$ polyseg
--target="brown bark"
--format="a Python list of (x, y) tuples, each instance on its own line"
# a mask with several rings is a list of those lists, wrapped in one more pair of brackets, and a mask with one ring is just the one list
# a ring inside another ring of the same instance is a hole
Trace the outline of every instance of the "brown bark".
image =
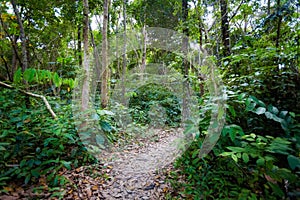
[(89, 26), (91, 41), (93, 49), (94, 58), (95, 64), (95, 70), (96, 82), (91, 83), (93, 84), (92, 88), (95, 89), (96, 89), (101, 73), (101, 64), (99, 59), (99, 55), (98, 48), (97, 49), (93, 33), (91, 27), (90, 23)]
[(123, 49), (123, 53), (122, 58), (123, 56), (122, 69), (121, 79), (122, 89), (122, 93), (121, 91), (122, 98), (122, 102), (125, 106), (126, 101), (125, 103), (125, 77), (127, 65), (127, 59), (126, 55), (127, 47), (127, 31), (126, 8), (127, 0), (124, 0), (123, 3), (123, 17), (124, 23), (123, 25), (124, 29), (123, 38), (124, 42)]
[(81, 67), (82, 65), (82, 49), (81, 42), (82, 44), (81, 35), (81, 27), (83, 26), (79, 25), (78, 24), (77, 37), (77, 43), (78, 41), (77, 46), (78, 62)]
[[(182, 113), (182, 120), (183, 122), (189, 119), (189, 107), (188, 109), (189, 101), (189, 95), (190, 97), (189, 88), (188, 78), (189, 68), (189, 64), (186, 57), (185, 57), (183, 61), (183, 67), (182, 67), (184, 79), (183, 82), (183, 88), (184, 94), (183, 94)], [(189, 37), (188, 27), (185, 25), (183, 29), (183, 33), (184, 35), (182, 41), (182, 50), (185, 56), (188, 52), (188, 35)], [(188, 15), (188, 1), (186, 0), (182, 0), (182, 21), (185, 22), (187, 21)]]
[(144, 23), (142, 31), (144, 42), (143, 41), (142, 54), (141, 69), (141, 77), (143, 81), (143, 75), (145, 71), (146, 67), (146, 57), (147, 45), (146, 40), (147, 42), (147, 36), (145, 24)]
[[(280, 35), (280, 29), (282, 21), (282, 15), (279, 15), (278, 19), (277, 28), (276, 35), (277, 33), (276, 40), (276, 47), (278, 51), (280, 51), (279, 47)], [(277, 13), (279, 13), (281, 1), (279, 0), (277, 0)]]
[(221, 18), (221, 30), (222, 34), (223, 52), (223, 56), (226, 57), (230, 55), (230, 43), (229, 26), (228, 14), (227, 9), (228, 11), (227, 4), (227, 0), (220, 0)]
[(18, 55), (16, 50), (17, 40), (15, 36), (11, 37), (13, 38), (12, 44), (13, 42), (12, 51), (12, 55), (11, 66), (12, 64), (11, 69), (11, 77), (13, 77), (15, 72), (17, 69), (17, 63)]
[(28, 67), (28, 55), (26, 41), (26, 35), (24, 29), (22, 20), (16, 4), (15, 0), (11, 0), (11, 3), (13, 7), (14, 12), (17, 18), (18, 23), (20, 31), (20, 37), (22, 49), (22, 72), (24, 72)]
[(84, 51), (83, 62), (84, 78), (82, 88), (81, 105), (81, 109), (82, 111), (86, 111), (88, 109), (89, 97), (89, 59), (88, 61), (89, 52), (88, 48), (89, 48), (88, 36), (89, 30), (89, 16), (88, 0), (83, 0), (84, 9), (83, 12), (84, 16), (83, 29), (83, 39)]
[(1, 59), (3, 60), (6, 71), (7, 76), (10, 82), (12, 82), (13, 81), (11, 76), (10, 73), (8, 64), (3, 55), (0, 55)]
[(108, 48), (107, 41), (107, 35), (108, 17), (108, 10), (109, 0), (104, 0), (103, 9), (104, 7), (103, 19), (102, 38), (102, 65), (101, 92), (101, 104), (102, 108), (106, 108), (108, 104), (108, 87), (109, 71), (107, 64), (108, 64), (107, 55)]

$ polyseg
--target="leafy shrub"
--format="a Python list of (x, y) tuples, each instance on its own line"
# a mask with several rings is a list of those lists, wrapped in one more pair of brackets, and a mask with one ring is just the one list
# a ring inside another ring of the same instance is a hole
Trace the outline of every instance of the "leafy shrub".
[[(299, 149), (299, 125), (295, 119), (295, 114), (287, 111), (281, 111), (272, 105), (268, 105), (254, 97), (243, 94), (237, 94), (233, 92), (227, 92), (230, 99), (228, 107), (228, 111), (227, 120), (228, 124), (222, 129), (222, 136), (213, 150), (209, 155), (202, 159), (198, 157), (201, 146), (210, 120), (209, 109), (205, 104), (200, 111), (202, 118), (199, 124), (200, 130), (200, 134), (190, 147), (176, 163), (174, 167), (182, 169), (174, 173), (170, 181), (177, 192), (176, 196), (184, 196), (190, 199), (222, 199), (226, 198), (239, 199), (251, 199), (266, 198), (270, 199), (287, 198), (295, 198), (300, 196), (298, 190), (300, 185), (299, 178), (300, 166)], [(279, 132), (273, 133), (268, 129), (270, 120), (277, 125), (275, 130)], [(178, 181), (179, 177), (185, 181)]]
[(0, 128), (1, 132), (0, 139), (0, 186), (3, 186), (16, 179), (22, 181), (26, 184), (37, 181), (44, 176), (50, 185), (55, 186), (60, 185), (64, 185), (66, 180), (57, 173), (64, 168), (69, 169), (76, 167), (85, 163), (91, 163), (96, 161), (92, 156), (88, 154), (85, 148), (80, 141), (72, 119), (70, 105), (63, 105), (55, 104), (56, 111), (58, 115), (58, 120), (53, 120), (43, 104), (36, 99), (30, 98), (30, 105), (26, 105), (25, 97), (16, 90), (6, 90), (4, 89), (0, 91)]
[(149, 83), (135, 90), (134, 95), (130, 99), (129, 106), (132, 110), (132, 119), (140, 123), (145, 124), (150, 123), (149, 112), (152, 106), (156, 106), (160, 105), (165, 109), (166, 115), (166, 119), (165, 124), (172, 126), (176, 126), (180, 123), (181, 119), (181, 110), (179, 101), (177, 97), (171, 92), (166, 88), (157, 84)]

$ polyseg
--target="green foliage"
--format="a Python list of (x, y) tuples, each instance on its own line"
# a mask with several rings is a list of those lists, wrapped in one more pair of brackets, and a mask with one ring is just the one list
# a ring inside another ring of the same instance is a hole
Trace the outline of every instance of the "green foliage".
[(95, 162), (94, 158), (88, 154), (85, 148), (80, 141), (72, 118), (70, 105), (63, 106), (56, 104), (57, 108), (55, 110), (59, 116), (57, 120), (52, 119), (45, 107), (42, 103), (35, 99), (29, 99), (29, 105), (24, 96), (17, 91), (4, 89), (0, 91), (0, 127), (1, 131), (0, 140), (0, 186), (4, 186), (12, 181), (22, 181), (26, 185), (32, 182), (37, 182), (41, 177), (45, 176), (49, 185), (54, 186), (63, 186), (68, 181), (58, 174), (63, 168), (68, 169), (79, 166), (85, 163)]
[[(236, 199), (252, 199), (265, 198), (272, 199), (296, 197), (298, 194), (297, 189), (300, 185), (299, 181), (299, 151), (300, 153), (298, 134), (299, 128), (296, 132), (297, 123), (294, 119), (294, 114), (286, 111), (282, 111), (271, 105), (267, 105), (253, 96), (249, 96), (228, 91), (229, 102), (227, 120), (230, 124), (224, 126), (222, 133), (222, 137), (211, 153), (203, 159), (198, 158), (198, 154), (203, 141), (202, 137), (206, 135), (206, 130), (210, 122), (209, 113), (209, 105), (205, 104), (201, 107), (200, 113), (203, 117), (199, 124), (200, 130), (200, 134), (190, 147), (176, 163), (175, 167), (182, 169), (173, 174), (173, 179), (170, 179), (173, 187), (179, 192), (175, 195), (186, 196), (192, 199), (204, 199), (208, 198), (219, 199), (229, 198)], [(265, 123), (267, 119), (279, 124), (282, 130), (278, 129), (281, 134), (267, 135), (269, 125)], [(261, 126), (262, 133), (253, 133), (251, 127), (255, 124)], [(248, 121), (245, 129), (236, 124), (244, 125), (239, 121), (244, 119), (244, 115)], [(185, 181), (177, 182), (178, 176)]]
[(129, 106), (132, 110), (132, 119), (140, 123), (145, 124), (150, 123), (149, 112), (152, 106), (156, 107), (160, 106), (163, 107), (166, 114), (166, 119), (161, 120), (166, 120), (165, 123), (170, 126), (178, 126), (181, 120), (181, 110), (178, 98), (167, 89), (162, 86), (153, 83), (149, 83), (141, 87), (134, 91), (134, 93), (130, 99)]
[(20, 85), (23, 79), (24, 80), (30, 84), (32, 85), (37, 84), (45, 85), (47, 84), (51, 84), (53, 83), (55, 87), (61, 87), (62, 85), (63, 84), (71, 89), (73, 89), (76, 85), (75, 80), (71, 78), (61, 78), (56, 72), (52, 72), (48, 70), (37, 70), (33, 68), (29, 68), (27, 69), (22, 73), (20, 68), (19, 68), (14, 75), (14, 83)]

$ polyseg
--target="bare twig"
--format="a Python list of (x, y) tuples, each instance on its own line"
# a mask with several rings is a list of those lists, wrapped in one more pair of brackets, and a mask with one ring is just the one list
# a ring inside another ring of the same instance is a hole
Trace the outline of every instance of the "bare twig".
[[(45, 96), (36, 94), (22, 90), (18, 90), (21, 92), (27, 95), (34, 97), (40, 98), (45, 102), (43, 103), (47, 106), (46, 107), (54, 119), (57, 119), (57, 116), (56, 115), (52, 109), (50, 105)], [(5, 87), (10, 89), (14, 89), (14, 87), (1, 81), (0, 80), (0, 85), (4, 86)]]

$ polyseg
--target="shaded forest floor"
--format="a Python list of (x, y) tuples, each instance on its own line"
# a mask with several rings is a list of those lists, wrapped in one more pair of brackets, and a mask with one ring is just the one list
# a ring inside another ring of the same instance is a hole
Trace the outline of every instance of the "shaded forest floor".
[(67, 170), (59, 172), (70, 181), (66, 188), (48, 188), (43, 178), (40, 178), (38, 185), (30, 186), (22, 186), (19, 184), (14, 184), (8, 189), (11, 193), (0, 196), (0, 199), (55, 199), (149, 199), (166, 199), (167, 193), (169, 196), (172, 192), (171, 185), (165, 181), (172, 169), (172, 163), (181, 151), (179, 147), (182, 142), (182, 129), (150, 129), (147, 137), (140, 137), (125, 146), (116, 148), (113, 152), (103, 152), (98, 158), (101, 163), (88, 166), (80, 167), (73, 170)]

